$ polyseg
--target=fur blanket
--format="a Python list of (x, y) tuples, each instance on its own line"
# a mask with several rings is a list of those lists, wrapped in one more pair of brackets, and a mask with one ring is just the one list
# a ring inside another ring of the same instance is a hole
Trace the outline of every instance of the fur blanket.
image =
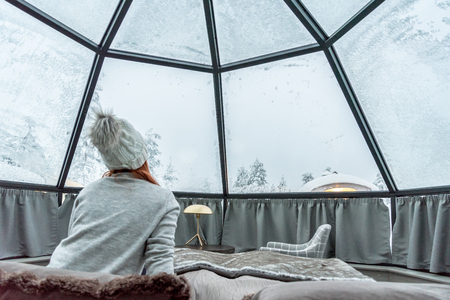
[(27, 271), (9, 273), (0, 269), (0, 299), (73, 299), (77, 298), (86, 299), (138, 299), (152, 297), (155, 299), (173, 299), (186, 300), (190, 298), (190, 287), (187, 281), (184, 277), (162, 273), (152, 276), (144, 275), (139, 275), (119, 276), (107, 282), (101, 282), (95, 278), (86, 278), (67, 275), (67, 276), (50, 275), (43, 278), (35, 274), (36, 267), (33, 272)]

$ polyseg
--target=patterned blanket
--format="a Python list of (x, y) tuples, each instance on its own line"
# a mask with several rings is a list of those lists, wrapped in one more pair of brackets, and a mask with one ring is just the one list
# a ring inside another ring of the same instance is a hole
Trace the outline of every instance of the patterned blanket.
[(225, 254), (207, 251), (181, 248), (176, 248), (174, 256), (174, 272), (179, 275), (188, 272), (202, 269), (212, 271), (219, 275), (230, 278), (236, 278), (240, 276), (247, 275), (284, 281), (342, 280), (356, 280), (375, 281), (371, 278), (364, 275), (343, 261), (335, 258), (326, 259), (306, 258), (293, 256), (267, 251), (255, 251), (229, 254)]

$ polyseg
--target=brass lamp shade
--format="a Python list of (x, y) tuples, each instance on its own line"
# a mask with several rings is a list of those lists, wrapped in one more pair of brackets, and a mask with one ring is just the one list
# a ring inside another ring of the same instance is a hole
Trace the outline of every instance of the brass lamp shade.
[(199, 205), (195, 204), (196, 205), (191, 205), (185, 208), (183, 212), (183, 213), (202, 214), (212, 214), (212, 210), (207, 206), (203, 205)]
[(212, 214), (212, 210), (208, 207), (204, 205), (200, 205), (194, 204), (196, 205), (191, 205), (185, 208), (183, 212), (183, 213), (192, 214), (196, 214), (197, 224), (197, 233), (185, 244), (187, 245), (197, 237), (199, 241), (201, 246), (203, 246), (203, 244), (206, 244), (206, 241), (202, 239), (202, 238), (199, 233), (199, 223), (200, 215), (203, 214)]

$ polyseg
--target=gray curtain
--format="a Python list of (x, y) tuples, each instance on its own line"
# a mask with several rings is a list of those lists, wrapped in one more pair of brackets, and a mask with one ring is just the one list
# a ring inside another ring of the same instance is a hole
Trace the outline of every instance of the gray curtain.
[(58, 208), (57, 193), (49, 193), (23, 190), (5, 189), (0, 187), (0, 258), (24, 256), (33, 257), (51, 254), (58, 243), (58, 232), (57, 228), (58, 216)]
[(382, 199), (375, 199), (340, 199), (336, 201), (335, 215), (336, 225), (336, 241), (335, 256), (347, 262), (372, 264), (391, 263), (392, 258), (391, 253), (390, 239), (391, 233), (390, 212), (388, 208), (384, 203)]
[(59, 207), (58, 212), (58, 226), (57, 224), (58, 232), (58, 243), (63, 239), (67, 237), (68, 235), (68, 229), (70, 218), (72, 211), (74, 202), (78, 194), (67, 193), (69, 194), (64, 194), (64, 200), (61, 206)]
[(299, 244), (310, 240), (319, 226), (326, 223), (332, 226), (329, 242), (325, 251), (325, 257), (336, 257), (348, 262), (365, 263), (374, 264), (391, 262), (390, 243), (390, 223), (389, 210), (384, 204), (382, 199), (245, 199), (229, 199), (224, 223), (222, 244), (235, 246), (237, 252), (255, 250), (271, 241), (275, 241)]
[(186, 198), (176, 198), (180, 205), (180, 213), (177, 224), (177, 228), (175, 236), (175, 241), (176, 245), (180, 245), (184, 244), (192, 238), (196, 234), (197, 226), (195, 214), (184, 214), (183, 211), (187, 206), (195, 204), (200, 204), (210, 207), (213, 213), (212, 215), (201, 215), (200, 220), (200, 233), (205, 239), (208, 244), (220, 244), (222, 236), (222, 226), (223, 220), (222, 199)]
[(441, 195), (435, 195), (397, 198), (396, 204), (397, 212), (397, 216), (393, 231), (393, 264), (403, 265), (413, 269), (425, 269), (435, 273), (450, 273), (450, 195), (445, 194)]

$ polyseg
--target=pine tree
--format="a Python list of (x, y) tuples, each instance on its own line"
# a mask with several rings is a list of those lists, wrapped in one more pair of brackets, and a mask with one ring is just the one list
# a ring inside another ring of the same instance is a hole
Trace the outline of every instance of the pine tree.
[(254, 163), (250, 166), (249, 185), (255, 185), (259, 187), (263, 187), (264, 186), (268, 183), (266, 179), (267, 173), (262, 162), (260, 162), (257, 157)]
[(270, 190), (271, 194), (272, 193), (277, 191), (275, 186), (276, 185), (272, 184)]
[(310, 181), (314, 180), (314, 178), (312, 174), (313, 173), (307, 172), (309, 173), (304, 173), (302, 176), (302, 180), (304, 184), (308, 183)]
[(146, 132), (144, 139), (147, 146), (148, 154), (148, 160), (147, 158), (149, 169), (153, 176), (154, 174), (155, 169), (161, 166), (161, 161), (156, 157), (161, 154), (161, 153), (158, 148), (159, 146), (156, 140), (160, 140), (161, 138), (160, 134), (154, 133), (152, 132), (152, 128)]
[(177, 176), (177, 173), (174, 168), (172, 163), (172, 159), (170, 158), (169, 164), (167, 166), (166, 171), (163, 177), (163, 180), (166, 186), (166, 187), (171, 188), (173, 187), (174, 182), (179, 180)]
[(386, 185), (380, 173), (378, 173), (374, 182), (372, 183), (376, 186), (381, 190), (388, 190)]
[(249, 183), (249, 174), (245, 168), (246, 167), (240, 167), (238, 170), (237, 178), (234, 184), (234, 187), (238, 188), (241, 191), (243, 191), (248, 187)]
[(12, 143), (13, 149), (11, 149), (16, 165), (33, 173), (42, 177), (44, 181), (49, 180), (49, 182), (55, 181), (50, 176), (54, 175), (48, 166), (49, 165), (45, 155), (45, 151), (41, 146), (38, 140), (36, 131), (37, 125), (35, 121), (30, 117), (27, 116), (23, 118), (28, 127), (25, 136), (16, 136)]
[(284, 174), (281, 178), (281, 180), (278, 186), (279, 193), (280, 192), (286, 192), (287, 185), (286, 181), (284, 177)]
[(82, 184), (85, 185), (100, 178), (103, 173), (107, 171), (107, 169), (103, 162), (99, 152), (86, 136), (84, 134), (80, 137), (74, 157), (72, 161), (71, 169), (69, 173), (69, 179)]

